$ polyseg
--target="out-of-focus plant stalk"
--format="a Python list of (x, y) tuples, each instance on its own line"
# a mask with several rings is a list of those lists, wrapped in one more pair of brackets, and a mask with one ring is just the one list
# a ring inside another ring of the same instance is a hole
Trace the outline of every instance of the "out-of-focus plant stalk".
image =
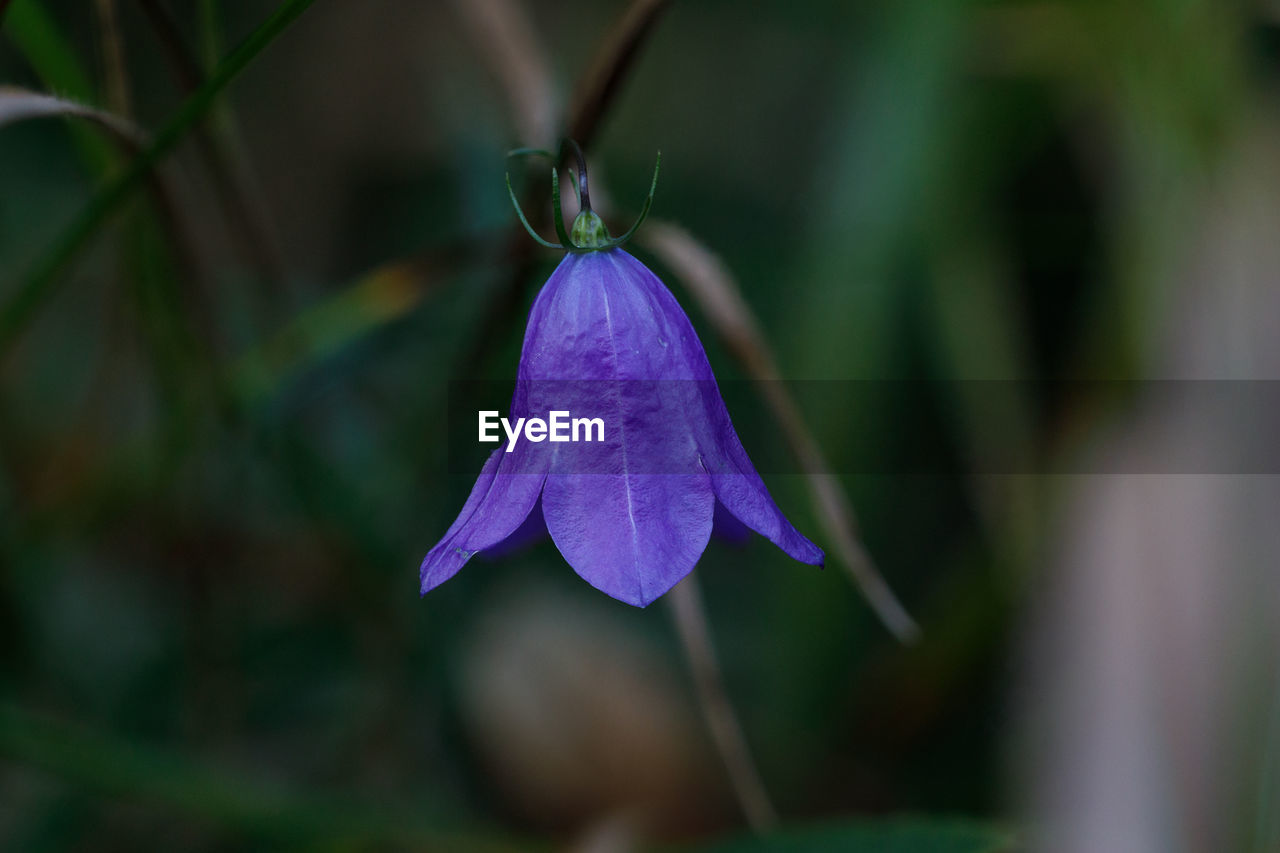
[(100, 40), (104, 73), (106, 103), (109, 109), (121, 116), (130, 116), (132, 111), (130, 102), (128, 78), (115, 0), (95, 0), (95, 6), (99, 24)]
[(627, 8), (598, 50), (586, 73), (579, 81), (571, 107), (567, 136), (579, 142), (584, 150), (589, 148), (601, 122), (635, 61), (645, 40), (667, 5), (667, 0), (635, 0)]
[(756, 383), (806, 477), (814, 507), (838, 558), (882, 622), (903, 643), (917, 639), (920, 630), (877, 570), (859, 540), (855, 515), (837, 478), (832, 473), (795, 400), (787, 390), (776, 362), (757, 321), (732, 276), (717, 257), (683, 229), (667, 223), (651, 221), (638, 238), (667, 264), (693, 295), (719, 335)]
[(105, 221), (147, 178), (157, 164), (171, 153), (211, 108), (220, 94), (252, 60), (312, 4), (315, 0), (285, 0), (273, 15), (255, 30), (223, 60), (205, 83), (158, 132), (149, 146), (135, 158), (127, 169), (99, 191), (80, 215), (59, 237), (37, 264), (33, 271), (0, 311), (0, 361), (4, 358), (17, 337), (35, 314), (54, 294), (61, 273)]
[(702, 711), (716, 747), (726, 767), (735, 795), (748, 822), (755, 832), (764, 833), (776, 826), (778, 817), (761, 779), (724, 684), (711, 639), (705, 610), (695, 572), (675, 586), (666, 596), (688, 661)]
[[(248, 258), (260, 278), (267, 282), (279, 282), (285, 277), (285, 266), (265, 203), (249, 168), (236, 153), (229, 128), (226, 134), (206, 121), (195, 128), (194, 133), (200, 154), (210, 175), (228, 225), (238, 236)], [(184, 93), (189, 96), (198, 91), (205, 81), (205, 75), (196, 57), (188, 45), (170, 11), (161, 0), (139, 0), (139, 5), (165, 51), (176, 80)], [(223, 127), (234, 127), (226, 104), (217, 109), (223, 114)]]
[(473, 33), (476, 49), (482, 53), (504, 92), (516, 131), (522, 145), (539, 148), (554, 148), (556, 114), (551, 72), (546, 55), (539, 43), (531, 21), (518, 0), (455, 0), (454, 5), (457, 13)]
[[(59, 98), (14, 87), (0, 87), (0, 126), (11, 122), (44, 117), (66, 117), (83, 119), (103, 130), (128, 156), (141, 157), (151, 143), (145, 132), (127, 119), (104, 110), (99, 110)], [(144, 176), (153, 198), (159, 219), (167, 231), (175, 253), (189, 280), (196, 284), (203, 282), (203, 269), (192, 232), (176, 200), (175, 180), (163, 169), (156, 169)], [(2, 344), (4, 327), (0, 324), (0, 344)]]

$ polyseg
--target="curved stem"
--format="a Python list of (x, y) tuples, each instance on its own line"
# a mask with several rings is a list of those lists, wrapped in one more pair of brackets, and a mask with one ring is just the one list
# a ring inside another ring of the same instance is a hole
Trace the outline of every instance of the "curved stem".
[(777, 825), (778, 817), (765, 789), (726, 690), (715, 656), (705, 613), (695, 575), (690, 574), (666, 595), (694, 680), (700, 706), (716, 747), (726, 767), (735, 795), (748, 822), (754, 831), (761, 834)]
[(578, 193), (580, 208), (580, 213), (591, 212), (592, 210), (589, 193), (587, 170), (584, 153), (578, 143), (573, 138), (566, 138), (565, 143), (573, 152), (578, 166), (576, 177), (578, 185)]

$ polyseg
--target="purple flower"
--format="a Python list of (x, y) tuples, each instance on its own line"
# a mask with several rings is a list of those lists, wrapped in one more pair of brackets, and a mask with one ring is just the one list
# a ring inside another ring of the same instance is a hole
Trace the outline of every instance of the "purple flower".
[(738, 439), (697, 334), (672, 294), (651, 271), (609, 239), (582, 193), (584, 212), (574, 224), (573, 248), (599, 246), (598, 250), (567, 254), (534, 301), (526, 331), (509, 421), (561, 411), (598, 417), (605, 423), (603, 441), (535, 442), (518, 438), (492, 452), (458, 518), (421, 563), (422, 594), (451, 578), (475, 553), (501, 551), (546, 531), (572, 568), (592, 586), (623, 602), (643, 608), (691, 572), (715, 529), (730, 535), (746, 527), (760, 533), (797, 561), (821, 566), (824, 553), (794, 528), (773, 500)]

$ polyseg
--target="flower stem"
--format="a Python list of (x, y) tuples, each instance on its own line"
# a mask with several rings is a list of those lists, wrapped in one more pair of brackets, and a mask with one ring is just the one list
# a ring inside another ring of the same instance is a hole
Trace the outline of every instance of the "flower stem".
[(588, 213), (592, 211), (590, 199), (586, 162), (582, 149), (575, 140), (569, 138), (565, 140), (568, 147), (573, 154), (577, 164), (578, 199), (579, 201), (580, 213)]
[(727, 693), (715, 655), (700, 591), (694, 574), (690, 574), (666, 595), (693, 677), (700, 706), (718, 752), (725, 765), (737, 800), (750, 826), (759, 834), (776, 826), (778, 820), (776, 811), (768, 796)]
[(599, 48), (586, 73), (579, 81), (570, 112), (567, 136), (577, 140), (586, 148), (590, 148), (601, 121), (634, 63), (647, 36), (668, 4), (668, 0), (632, 0)]

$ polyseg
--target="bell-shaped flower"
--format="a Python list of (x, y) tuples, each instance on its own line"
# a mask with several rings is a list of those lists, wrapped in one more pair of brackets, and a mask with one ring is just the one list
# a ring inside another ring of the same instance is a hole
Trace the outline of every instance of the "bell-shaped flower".
[(798, 532), (775, 503), (738, 439), (697, 334), (672, 294), (652, 272), (617, 245), (625, 238), (612, 241), (590, 206), (581, 162), (578, 175), (582, 209), (568, 238), (559, 219), (558, 191), (552, 194), (558, 230), (569, 251), (535, 299), (524, 339), (509, 422), (559, 411), (602, 421), (604, 427), (594, 437), (587, 425), (576, 441), (532, 441), (518, 437), (492, 452), (458, 518), (421, 563), (421, 589), (424, 594), (450, 578), (476, 553), (501, 551), (546, 531), (571, 567), (592, 586), (621, 601), (643, 608), (690, 573), (714, 532), (741, 533), (743, 526), (760, 533), (797, 561), (821, 566), (824, 552)]

